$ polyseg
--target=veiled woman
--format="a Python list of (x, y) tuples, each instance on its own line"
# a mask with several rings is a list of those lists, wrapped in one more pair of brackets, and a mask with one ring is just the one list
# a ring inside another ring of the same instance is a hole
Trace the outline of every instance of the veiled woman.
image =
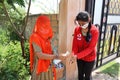
[(56, 74), (55, 69), (52, 65), (52, 60), (56, 58), (60, 58), (61, 59), (66, 57), (61, 55), (57, 56), (59, 55), (55, 55), (52, 53), (52, 49), (50, 41), (53, 35), (52, 29), (50, 23), (50, 19), (46, 16), (42, 15), (38, 17), (34, 28), (32, 33), (30, 37), (30, 67), (32, 75), (31, 76), (31, 80), (56, 80)]

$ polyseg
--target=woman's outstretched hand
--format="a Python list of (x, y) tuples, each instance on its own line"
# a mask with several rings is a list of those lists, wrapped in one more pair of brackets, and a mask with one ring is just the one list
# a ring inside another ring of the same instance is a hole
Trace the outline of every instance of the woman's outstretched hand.
[(72, 63), (76, 62), (77, 56), (73, 54), (71, 54), (71, 58), (70, 59), (69, 64), (73, 64)]

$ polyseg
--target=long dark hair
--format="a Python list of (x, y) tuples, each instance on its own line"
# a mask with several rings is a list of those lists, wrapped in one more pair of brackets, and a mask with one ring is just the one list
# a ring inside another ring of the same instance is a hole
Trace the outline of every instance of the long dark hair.
[[(75, 23), (77, 21), (81, 21), (88, 22), (90, 18), (90, 16), (88, 12), (84, 11), (77, 14), (79, 15), (76, 16)], [(88, 31), (86, 37), (86, 41), (89, 42), (90, 41), (92, 36), (90, 32), (91, 26), (91, 22), (90, 20), (88, 27)]]

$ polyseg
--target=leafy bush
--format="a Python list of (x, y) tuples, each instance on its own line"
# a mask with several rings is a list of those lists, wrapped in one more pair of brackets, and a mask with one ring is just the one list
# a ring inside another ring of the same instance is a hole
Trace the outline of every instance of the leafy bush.
[(1, 61), (0, 59), (1, 63), (0, 70), (0, 80), (6, 80), (4, 79), (15, 80), (20, 80), (18, 79), (22, 80), (26, 80), (26, 76), (27, 77), (29, 73), (28, 70), (30, 69), (26, 69), (24, 65), (26, 61), (21, 55), (22, 53), (21, 52), (20, 43), (16, 41), (14, 42), (10, 42), (7, 46), (1, 47), (0, 51), (1, 50), (2, 50), (2, 54), (0, 54), (1, 58), (0, 57)]
[[(27, 61), (22, 57), (22, 53), (20, 43), (19, 41), (10, 41), (9, 37), (7, 37), (7, 35), (4, 30), (1, 36), (0, 34), (0, 80), (29, 80), (27, 79), (29, 76), (29, 57), (28, 42), (25, 43), (25, 51), (27, 54)], [(25, 63), (27, 63), (26, 67), (25, 64)]]

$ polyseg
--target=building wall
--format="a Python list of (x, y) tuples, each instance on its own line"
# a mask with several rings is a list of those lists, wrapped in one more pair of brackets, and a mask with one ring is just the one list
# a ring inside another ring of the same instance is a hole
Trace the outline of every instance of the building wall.
[[(69, 51), (71, 53), (72, 41), (73, 35), (72, 37), (73, 33), (73, 30), (74, 32), (75, 26), (74, 21), (77, 14), (81, 11), (85, 10), (85, 0), (74, 0), (76, 1), (72, 0), (61, 0), (60, 4), (60, 8), (59, 13), (60, 11), (59, 16), (59, 43), (58, 47), (59, 53), (66, 53), (64, 52)], [(70, 61), (70, 57), (69, 57), (64, 61), (63, 61), (65, 65), (65, 80), (76, 80), (77, 76), (77, 71), (76, 62), (72, 63), (68, 62)]]

